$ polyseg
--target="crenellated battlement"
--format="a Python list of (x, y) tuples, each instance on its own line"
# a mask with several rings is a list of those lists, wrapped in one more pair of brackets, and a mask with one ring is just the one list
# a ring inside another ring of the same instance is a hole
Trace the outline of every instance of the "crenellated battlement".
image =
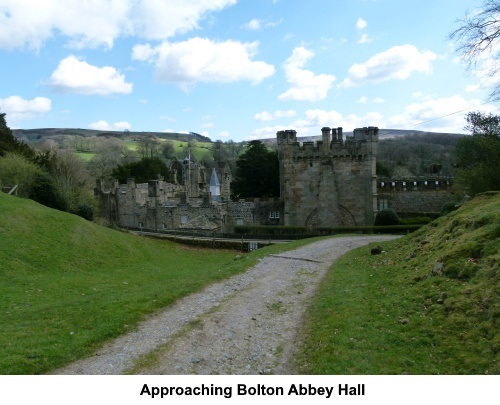
[(278, 147), (283, 151), (286, 147), (289, 157), (295, 159), (307, 158), (310, 159), (316, 159), (326, 156), (337, 158), (353, 157), (357, 159), (366, 159), (377, 153), (376, 142), (378, 142), (378, 127), (370, 127), (358, 128), (353, 131), (353, 136), (344, 138), (342, 127), (334, 128), (324, 127), (322, 130), (322, 140), (297, 142), (296, 131), (292, 130), (280, 131), (277, 132), (277, 137)]

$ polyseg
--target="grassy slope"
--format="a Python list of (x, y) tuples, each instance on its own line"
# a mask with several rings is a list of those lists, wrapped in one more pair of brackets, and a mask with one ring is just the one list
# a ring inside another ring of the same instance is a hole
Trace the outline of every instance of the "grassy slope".
[(68, 362), (89, 353), (104, 340), (124, 332), (145, 314), (170, 304), (177, 298), (201, 287), (207, 283), (227, 276), (241, 270), (242, 265), (236, 266), (235, 252), (199, 250), (175, 245), (166, 241), (148, 240), (97, 226), (78, 217), (46, 208), (28, 200), (23, 200), (0, 193), (0, 283), (0, 344), (2, 351), (0, 362), (0, 374), (15, 373), (39, 373)]
[(101, 227), (75, 216), (47, 208), (31, 201), (0, 193), (0, 345), (2, 352), (0, 359), (0, 374), (38, 374), (63, 365), (91, 353), (106, 340), (131, 330), (146, 315), (171, 304), (177, 299), (210, 283), (244, 270), (269, 253), (277, 253), (306, 244), (315, 239), (294, 242), (284, 245), (275, 245), (244, 255), (229, 251), (190, 248), (169, 242), (143, 238)]
[(498, 353), (500, 347), (499, 326), (500, 304), (499, 300), (500, 218), (500, 193), (478, 196), (458, 210), (401, 239), (383, 245), (387, 253), (372, 257), (369, 248), (360, 248), (346, 255), (334, 265), (311, 306), (304, 330), (304, 342), (298, 362), (303, 373), (320, 374), (499, 374)]

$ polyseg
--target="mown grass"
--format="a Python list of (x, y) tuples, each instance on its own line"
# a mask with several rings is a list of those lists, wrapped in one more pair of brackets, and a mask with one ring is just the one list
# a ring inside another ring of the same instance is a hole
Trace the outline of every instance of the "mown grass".
[(304, 339), (297, 362), (300, 372), (307, 374), (497, 374), (500, 370), (498, 362), (500, 305), (499, 297), (500, 219), (500, 193), (479, 196), (458, 210), (401, 239), (381, 244), (388, 253), (372, 256), (369, 247), (360, 248), (347, 254), (334, 264), (310, 307), (303, 331)]
[(213, 282), (245, 270), (263, 256), (306, 244), (307, 240), (284, 245), (276, 245), (244, 255), (229, 251), (190, 248), (167, 241), (146, 239), (95, 225), (79, 217), (47, 208), (31, 201), (0, 193), (0, 345), (2, 352), (0, 359), (0, 374), (40, 374), (92, 353), (105, 341), (131, 330), (147, 315), (171, 304), (176, 300)]

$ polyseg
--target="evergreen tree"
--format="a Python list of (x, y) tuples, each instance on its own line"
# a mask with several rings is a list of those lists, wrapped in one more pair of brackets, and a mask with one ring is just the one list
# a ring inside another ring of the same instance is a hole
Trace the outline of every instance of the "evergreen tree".
[(232, 185), (233, 193), (236, 198), (265, 197), (278, 197), (280, 192), (279, 181), (279, 161), (276, 151), (269, 151), (265, 145), (260, 141), (251, 141), (247, 149), (236, 162), (236, 173), (235, 180)]
[(6, 113), (0, 113), (0, 156), (4, 156), (8, 152), (12, 152), (23, 156), (29, 159), (33, 159), (35, 155), (34, 150), (24, 143), (17, 140), (14, 136), (11, 130), (7, 125), (5, 118)]

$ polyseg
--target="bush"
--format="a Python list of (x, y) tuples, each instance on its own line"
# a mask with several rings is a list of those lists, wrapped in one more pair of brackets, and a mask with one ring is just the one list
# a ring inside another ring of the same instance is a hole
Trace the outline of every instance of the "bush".
[(94, 210), (92, 206), (87, 204), (81, 204), (80, 206), (79, 204), (74, 214), (75, 214), (87, 220), (92, 221), (94, 216)]
[(68, 203), (57, 188), (52, 177), (46, 173), (39, 173), (35, 175), (33, 184), (30, 188), (29, 193), (29, 198), (48, 207), (63, 211), (67, 211), (68, 207)]
[(454, 202), (448, 202), (444, 204), (441, 211), (441, 215), (445, 215), (457, 209), (456, 203)]
[(376, 226), (382, 226), (397, 225), (401, 222), (397, 214), (394, 210), (390, 209), (385, 209), (380, 211), (379, 211), (376, 216), (374, 224)]

